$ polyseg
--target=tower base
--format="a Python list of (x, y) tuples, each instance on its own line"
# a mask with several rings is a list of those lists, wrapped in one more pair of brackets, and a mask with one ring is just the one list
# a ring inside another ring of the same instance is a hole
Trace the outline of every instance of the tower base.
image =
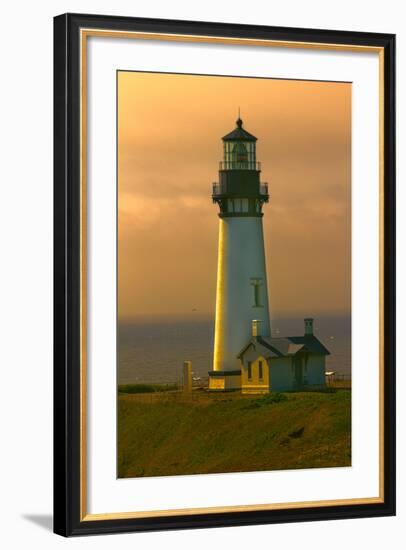
[(219, 392), (241, 390), (241, 370), (234, 370), (232, 371), (209, 371), (209, 391), (215, 391)]

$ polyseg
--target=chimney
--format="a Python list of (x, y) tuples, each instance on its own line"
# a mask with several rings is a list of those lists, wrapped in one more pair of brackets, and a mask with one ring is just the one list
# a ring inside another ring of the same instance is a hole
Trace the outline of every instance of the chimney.
[(313, 335), (313, 318), (306, 318), (304, 319), (305, 331), (305, 335)]
[(262, 321), (260, 320), (252, 320), (252, 336), (255, 337), (261, 336), (261, 325)]

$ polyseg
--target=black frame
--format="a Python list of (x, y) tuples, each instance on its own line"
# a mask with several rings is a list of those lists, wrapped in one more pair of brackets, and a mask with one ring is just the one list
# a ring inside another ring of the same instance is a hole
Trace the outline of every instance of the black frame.
[[(64, 536), (187, 528), (196, 528), (367, 517), (395, 515), (395, 35), (387, 34), (289, 28), (231, 24), (74, 14), (64, 14), (54, 18), (54, 532)], [(375, 504), (358, 504), (279, 510), (231, 512), (135, 519), (118, 519), (94, 521), (80, 521), (80, 253), (79, 243), (80, 233), (80, 143), (79, 34), (82, 27), (114, 30), (216, 36), (320, 43), (374, 46), (384, 48), (384, 259), (384, 339), (385, 357), (384, 382), (384, 502)]]

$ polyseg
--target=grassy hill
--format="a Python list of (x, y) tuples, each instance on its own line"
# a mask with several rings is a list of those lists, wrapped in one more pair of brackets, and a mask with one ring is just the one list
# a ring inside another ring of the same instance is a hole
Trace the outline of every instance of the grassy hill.
[(351, 462), (351, 392), (347, 390), (336, 390), (329, 392), (318, 392), (271, 394), (261, 397), (236, 394), (182, 396), (178, 393), (164, 392), (151, 395), (119, 392), (118, 415), (118, 477), (156, 476), (303, 468), (350, 466)]

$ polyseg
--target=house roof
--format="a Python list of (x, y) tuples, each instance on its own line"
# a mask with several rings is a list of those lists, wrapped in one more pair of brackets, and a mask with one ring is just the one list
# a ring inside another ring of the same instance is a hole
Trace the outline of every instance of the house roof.
[(262, 341), (258, 338), (252, 338), (244, 348), (240, 352), (237, 357), (241, 357), (250, 347), (254, 347), (257, 352), (267, 358), (272, 357), (279, 357), (280, 353), (275, 349), (270, 346), (264, 341)]
[(279, 337), (278, 338), (266, 337), (252, 337), (248, 343), (240, 352), (237, 357), (241, 357), (248, 349), (251, 346), (262, 355), (267, 358), (276, 357), (292, 356), (301, 351), (306, 351), (310, 353), (321, 355), (329, 355), (330, 353), (320, 341), (313, 335), (305, 335), (303, 336)]
[(305, 346), (311, 353), (322, 355), (330, 355), (329, 351), (320, 341), (316, 336), (312, 335), (306, 335), (302, 336), (297, 336), (289, 337), (290, 341), (295, 344), (301, 344)]

